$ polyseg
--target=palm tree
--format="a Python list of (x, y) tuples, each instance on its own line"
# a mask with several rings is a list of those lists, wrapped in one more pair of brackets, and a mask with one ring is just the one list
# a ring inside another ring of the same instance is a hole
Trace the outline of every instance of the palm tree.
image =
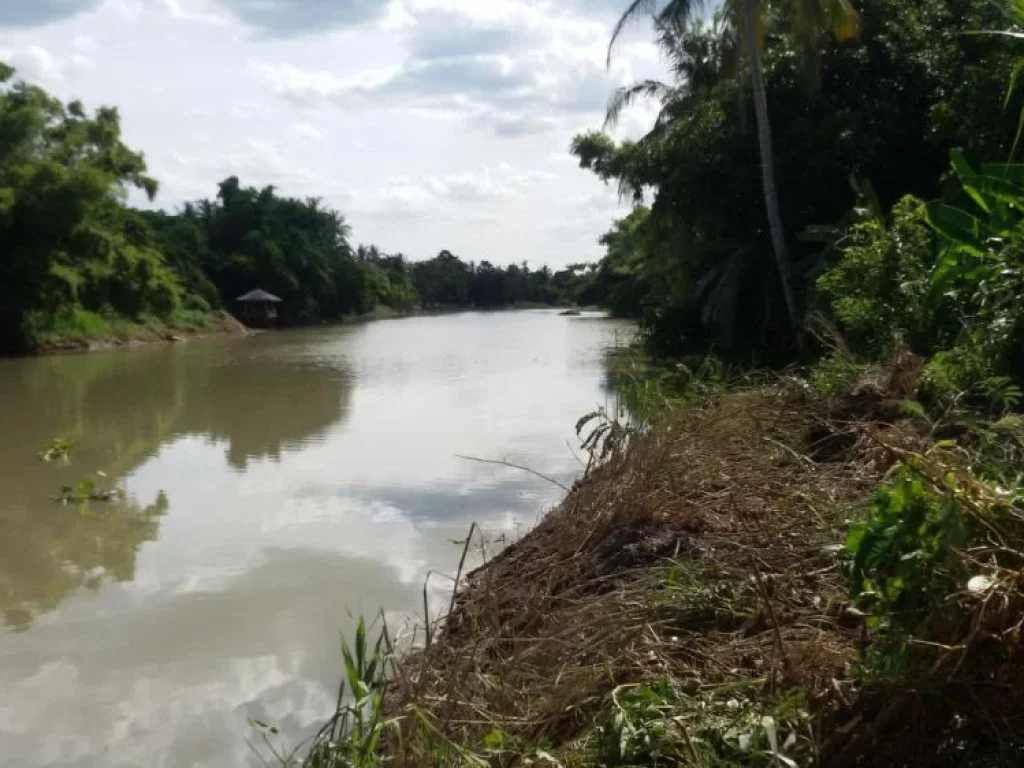
[[(743, 31), (740, 35), (748, 63), (755, 109), (764, 195), (774, 255), (793, 332), (802, 351), (801, 314), (796, 294), (792, 263), (789, 255), (782, 222), (775, 174), (772, 135), (760, 48), (761, 13), (773, 0), (724, 0), (725, 17)], [(776, 0), (792, 4), (794, 31), (812, 48), (823, 31), (831, 30), (840, 40), (855, 35), (859, 26), (858, 15), (848, 0)], [(615, 43), (630, 20), (642, 15), (654, 16), (658, 27), (685, 30), (696, 12), (701, 11), (709, 4), (708, 0), (632, 0), (614, 28), (608, 50), (609, 65)], [(649, 85), (646, 92), (655, 95), (665, 95)]]
[(616, 89), (609, 102), (606, 113), (605, 128), (612, 127), (616, 124), (623, 110), (638, 100), (652, 98), (661, 102), (662, 108), (648, 137), (655, 135), (673, 119), (688, 113), (694, 105), (707, 99), (718, 84), (735, 74), (736, 60), (735, 39), (730, 26), (721, 14), (716, 14), (710, 26), (706, 28), (702, 19), (697, 19), (693, 29), (684, 28), (655, 19), (655, 26), (659, 47), (667, 56), (677, 85), (670, 85), (660, 81), (648, 79)]

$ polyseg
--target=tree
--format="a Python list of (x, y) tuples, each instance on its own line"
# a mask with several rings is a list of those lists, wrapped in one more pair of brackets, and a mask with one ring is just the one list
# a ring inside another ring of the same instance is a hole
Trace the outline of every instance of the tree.
[(682, 27), (656, 17), (655, 26), (658, 46), (667, 57), (670, 69), (675, 79), (675, 85), (649, 79), (616, 89), (606, 109), (605, 128), (615, 127), (623, 110), (639, 100), (652, 98), (661, 102), (662, 109), (649, 136), (654, 136), (671, 120), (689, 113), (694, 105), (709, 98), (714, 88), (726, 78), (736, 74), (737, 52), (732, 26), (725, 23), (723, 15), (716, 13), (710, 26), (705, 25), (703, 19), (695, 19), (691, 27)]
[[(872, 182), (882, 211), (909, 193), (926, 200), (942, 193), (937, 181), (947, 167), (950, 147), (963, 147), (968, 159), (1008, 157), (1017, 126), (1005, 113), (1020, 110), (1024, 89), (1004, 108), (1007, 81), (1017, 57), (1012, 40), (964, 34), (968, 31), (996, 27), (1001, 19), (998, 6), (959, 0), (861, 0), (858, 6), (863, 31), (856, 43), (839, 43), (833, 35), (823, 35), (814, 54), (796, 31), (792, 2), (774, 5), (762, 52), (767, 96), (772, 108), (779, 196), (785, 206), (785, 233), (800, 294), (811, 308), (822, 309), (813, 285), (836, 251), (822, 253), (820, 234), (860, 204), (848, 183), (852, 175)], [(715, 354), (739, 364), (790, 362), (795, 348), (771, 241), (767, 235), (759, 149), (751, 136), (754, 115), (746, 80), (726, 75), (703, 94), (663, 119), (653, 132), (639, 140), (617, 142), (599, 131), (575, 137), (572, 148), (581, 165), (651, 209), (637, 236), (608, 249), (601, 264), (629, 249), (639, 267), (640, 314), (651, 350), (658, 354)], [(714, 51), (729, 43), (704, 39), (724, 29), (695, 22), (686, 31), (691, 51)], [(808, 88), (807, 70), (816, 66), (822, 87)], [(609, 296), (590, 294), (587, 301), (609, 305)], [(682, 95), (684, 83), (669, 83)]]
[[(802, 318), (797, 296), (792, 265), (784, 232), (774, 165), (772, 134), (759, 41), (759, 29), (763, 23), (756, 0), (726, 0), (725, 17), (735, 25), (737, 19), (741, 19), (741, 37), (747, 60), (754, 103), (762, 171), (762, 184), (775, 260), (791, 325), (799, 346), (803, 348)], [(854, 34), (857, 27), (856, 12), (847, 0), (790, 0), (795, 10), (796, 30), (804, 40), (816, 42), (816, 38), (827, 25), (840, 36)], [(657, 0), (633, 0), (615, 26), (609, 46), (609, 63), (614, 45), (629, 20), (640, 14), (655, 14), (658, 25), (663, 29), (684, 30), (690, 23), (694, 13), (705, 8), (705, 0), (670, 0), (659, 12)]]
[(5, 289), (0, 301), (0, 350), (29, 346), (35, 334), (62, 312), (76, 307), (128, 314), (171, 314), (181, 302), (183, 290), (175, 272), (167, 266), (147, 227), (123, 205), (129, 188), (140, 188), (152, 199), (158, 183), (147, 175), (144, 157), (121, 142), (118, 110), (104, 106), (90, 116), (80, 102), (64, 104), (40, 88), (13, 79), (16, 71), (0, 63), (0, 284)]

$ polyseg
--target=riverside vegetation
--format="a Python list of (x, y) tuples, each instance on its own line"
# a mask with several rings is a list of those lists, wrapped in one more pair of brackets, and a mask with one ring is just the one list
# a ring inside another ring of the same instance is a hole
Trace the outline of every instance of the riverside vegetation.
[(531, 270), (526, 263), (499, 268), (486, 260), (467, 262), (445, 250), (429, 261), (412, 262), (401, 254), (386, 254), (372, 246), (351, 246), (351, 232), (343, 216), (316, 198), (285, 198), (272, 187), (245, 187), (234, 176), (219, 183), (216, 198), (186, 204), (176, 213), (140, 210), (126, 204), (131, 191), (154, 200), (159, 182), (148, 175), (144, 156), (122, 143), (118, 111), (107, 106), (90, 114), (80, 102), (63, 103), (38, 87), (16, 79), (14, 70), (0, 62), (0, 284), (5, 289), (0, 308), (0, 352), (76, 345), (91, 339), (153, 339), (181, 332), (231, 329), (232, 323), (222, 310), (230, 310), (234, 298), (258, 286), (281, 297), (280, 323), (290, 325), (337, 320), (383, 308), (400, 312), (417, 307), (493, 307), (571, 303), (587, 269), (579, 264), (555, 273), (546, 267)]
[(710, 24), (696, 15), (699, 3), (635, 1), (625, 13), (652, 12), (660, 44), (676, 70), (676, 83), (643, 83), (615, 94), (609, 116), (635, 97), (654, 96), (664, 107), (652, 133), (622, 145), (597, 132), (573, 142), (580, 163), (635, 197), (638, 206), (603, 239), (608, 250), (582, 295), (642, 319), (646, 347), (613, 361), (623, 408), (584, 416), (579, 429), (592, 458), (585, 475), (533, 531), (463, 579), (443, 620), (426, 615), (409, 649), (383, 629), (374, 645), (364, 623), (344, 653), (346, 675), (336, 716), (297, 753), (282, 753), (269, 726), (261, 734), (283, 761), (319, 766), (668, 766), (997, 766), (1024, 762), (1021, 632), (1024, 621), (1024, 357), (1024, 312), (1019, 301), (1024, 253), (1024, 167), (1015, 163), (1023, 117), (1017, 80), (1024, 67), (1024, 1), (906, 0), (725, 2)]

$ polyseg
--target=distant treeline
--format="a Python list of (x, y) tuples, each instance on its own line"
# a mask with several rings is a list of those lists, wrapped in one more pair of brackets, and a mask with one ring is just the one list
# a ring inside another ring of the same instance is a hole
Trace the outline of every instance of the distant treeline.
[(525, 263), (499, 268), (486, 261), (470, 264), (445, 251), (427, 262), (412, 262), (401, 254), (385, 255), (374, 247), (351, 246), (351, 231), (342, 215), (315, 198), (281, 197), (273, 187), (243, 187), (235, 176), (221, 182), (215, 199), (189, 203), (178, 213), (142, 211), (126, 205), (129, 191), (134, 188), (153, 198), (159, 185), (147, 172), (144, 156), (122, 143), (119, 114), (113, 107), (88, 113), (80, 102), (63, 103), (40, 88), (16, 79), (14, 70), (0, 62), (0, 311), (0, 352), (31, 348), (48, 335), (95, 335), (119, 322), (200, 325), (213, 308), (231, 309), (234, 298), (258, 286), (281, 297), (280, 322), (294, 324), (335, 320), (386, 306), (405, 311), (418, 306), (496, 307), (526, 303), (552, 304), (571, 301), (585, 277), (582, 265), (555, 273), (548, 269), (530, 270)]
[(230, 306), (232, 299), (258, 286), (284, 299), (279, 312), (282, 323), (301, 324), (367, 313), (383, 305), (403, 312), (419, 307), (500, 307), (525, 303), (554, 304), (570, 301), (588, 268), (579, 264), (555, 274), (547, 267), (532, 271), (526, 263), (499, 268), (486, 261), (466, 262), (445, 249), (428, 261), (413, 261), (402, 254), (386, 254), (375, 246), (350, 246), (350, 229), (341, 213), (324, 206), (318, 198), (296, 199), (279, 196), (273, 187), (245, 187), (233, 176), (220, 184), (216, 199), (187, 203), (179, 213), (139, 212), (169, 266), (178, 275), (187, 294), (201, 300), (201, 307)]

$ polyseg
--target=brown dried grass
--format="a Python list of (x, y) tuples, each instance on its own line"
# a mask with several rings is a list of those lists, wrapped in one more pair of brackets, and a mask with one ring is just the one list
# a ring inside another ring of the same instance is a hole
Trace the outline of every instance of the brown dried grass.
[[(608, 704), (615, 687), (670, 678), (707, 687), (754, 679), (768, 691), (800, 685), (822, 709), (835, 708), (844, 665), (856, 654), (859, 621), (847, 613), (845, 581), (834, 549), (844, 530), (843, 513), (873, 490), (893, 459), (869, 450), (873, 442), (859, 434), (844, 444), (842, 461), (812, 461), (814, 425), (827, 419), (828, 406), (802, 403), (782, 386), (726, 395), (703, 407), (676, 411), (588, 476), (529, 535), (468, 576), (434, 642), (404, 660), (390, 695), (390, 710), (425, 709), (448, 741), (474, 746), (495, 726), (523, 741), (564, 745), (580, 737)], [(409, 721), (401, 743), (406, 765), (418, 764), (416, 727)], [(686, 585), (670, 587), (682, 572)]]

